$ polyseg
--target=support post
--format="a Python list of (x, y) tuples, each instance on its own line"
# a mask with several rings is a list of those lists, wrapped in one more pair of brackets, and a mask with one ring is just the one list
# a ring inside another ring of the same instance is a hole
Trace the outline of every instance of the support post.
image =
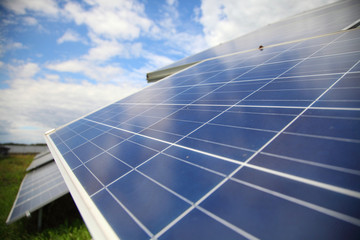
[(43, 208), (40, 208), (38, 212), (38, 223), (37, 221), (38, 225), (38, 231), (41, 231), (42, 227), (42, 222)]

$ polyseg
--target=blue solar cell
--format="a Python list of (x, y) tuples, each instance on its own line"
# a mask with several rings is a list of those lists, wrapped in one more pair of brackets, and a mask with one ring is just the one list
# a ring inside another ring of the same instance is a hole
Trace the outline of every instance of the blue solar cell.
[(226, 125), (239, 127), (250, 128), (269, 130), (275, 130), (279, 131), (288, 124), (296, 116), (292, 115), (274, 115), (276, 114), (268, 115), (256, 113), (231, 112), (226, 112), (221, 115), (209, 123), (212, 123)]
[[(63, 143), (59, 142), (57, 146), (58, 150), (63, 154), (65, 154), (71, 150)], [(59, 141), (61, 141), (60, 138)]]
[(102, 152), (102, 149), (101, 149), (95, 145), (89, 142), (86, 143), (74, 149), (73, 150), (74, 154), (81, 160), (79, 161), (85, 162), (94, 157)]
[(314, 165), (314, 162), (308, 161), (301, 159), (291, 158), (279, 155), (268, 154), (264, 152), (264, 153), (257, 155), (252, 161), (251, 159), (251, 164), (274, 170), (281, 172), (286, 173), (308, 179), (329, 184), (336, 186), (354, 190), (359, 191), (360, 187), (358, 183), (360, 180), (359, 172), (349, 169), (339, 167), (337, 168), (333, 166), (322, 164)]
[(109, 148), (113, 147), (123, 141), (124, 141), (124, 139), (115, 135), (108, 133), (103, 133), (103, 134), (91, 140), (91, 142), (95, 144), (105, 150), (109, 149)]
[(258, 89), (263, 86), (271, 80), (254, 80), (248, 81), (244, 80), (240, 80), (240, 82), (237, 82), (235, 79), (235, 82), (229, 83), (220, 87), (221, 88), (216, 89), (215, 92), (223, 92), (227, 93), (231, 92), (244, 91), (251, 92)]
[(237, 161), (244, 161), (253, 154), (254, 151), (249, 149), (244, 149), (238, 148), (234, 146), (231, 146), (218, 143), (196, 139), (189, 137), (187, 137), (178, 142), (178, 144), (183, 146), (196, 149), (205, 152), (218, 155), (219, 156), (227, 157), (233, 159)]
[(170, 142), (172, 143), (178, 141), (178, 140), (183, 137), (180, 135), (173, 134), (156, 130), (148, 129), (146, 129), (142, 131), (141, 134), (147, 136), (158, 139), (164, 141)]
[(229, 174), (237, 168), (238, 166), (237, 164), (219, 159), (214, 157), (209, 156), (182, 148), (174, 146), (172, 146), (164, 151), (164, 154), (169, 155), (187, 162), (198, 165), (205, 168), (218, 172), (218, 173)]
[(214, 105), (218, 104), (223, 105), (232, 105), (243, 99), (248, 96), (251, 92), (249, 91), (245, 91), (243, 92), (213, 92), (206, 95), (193, 103), (196, 104), (209, 104)]
[(85, 143), (86, 142), (88, 141), (82, 137), (78, 135), (75, 136), (65, 141), (65, 145), (69, 147), (71, 149), (75, 148)]
[(293, 134), (281, 134), (263, 151), (267, 152), (310, 161), (317, 163), (321, 163), (351, 169), (360, 170), (360, 166), (356, 160), (360, 158), (360, 152), (359, 143), (355, 142), (351, 142), (310, 136), (304, 136)]
[(196, 128), (200, 126), (200, 124), (198, 123), (181, 121), (169, 119), (163, 119), (150, 127), (150, 129), (167, 132), (175, 134), (185, 135), (196, 129)]
[(91, 126), (90, 126), (86, 124), (82, 124), (72, 129), (74, 131), (77, 133), (80, 133), (85, 131), (89, 129)]
[(73, 168), (77, 167), (83, 163), (71, 152), (67, 152), (66, 154), (63, 154), (63, 156), (65, 160), (71, 169), (75, 169)]
[(100, 190), (102, 187), (101, 183), (96, 179), (88, 169), (83, 166), (80, 166), (73, 170), (73, 171), (77, 178), (80, 182), (89, 195), (91, 195)]
[(301, 63), (283, 75), (284, 76), (297, 76), (301, 75), (322, 74), (339, 73), (343, 73), (350, 69), (360, 58), (360, 53), (356, 52), (354, 53), (349, 53), (338, 55), (334, 55), (318, 57), (310, 58)]
[(358, 218), (360, 217), (360, 207), (353, 207), (356, 206), (360, 206), (360, 200), (356, 198), (347, 196), (334, 192), (326, 190), (304, 183), (299, 182), (282, 177), (248, 168), (246, 167), (233, 176), (235, 178), (259, 186), (263, 188), (293, 197), (319, 206), (339, 212), (342, 212), (350, 216)]
[(58, 131), (57, 130), (57, 135), (64, 141), (76, 135), (77, 134), (68, 128), (70, 127), (67, 127), (63, 128)]
[(346, 100), (350, 102), (351, 101), (360, 101), (360, 89), (353, 88), (351, 89), (342, 89), (334, 88), (330, 90), (319, 100), (322, 101), (342, 101)]
[[(205, 209), (230, 222), (239, 228), (250, 233), (256, 233), (257, 238), (288, 239), (294, 237), (306, 238), (329, 239), (338, 239), (345, 235), (350, 238), (354, 238), (360, 234), (359, 227), (305, 207), (270, 194), (233, 181), (229, 181), (222, 186), (219, 190), (215, 192), (206, 200), (200, 205)], [(343, 230), (338, 231), (339, 227)]]
[(240, 239), (247, 239), (234, 231), (228, 228), (196, 209), (195, 209), (176, 224), (176, 227), (172, 228), (159, 238), (162, 239), (195, 239), (193, 240), (202, 239), (231, 239), (235, 240)]
[(109, 184), (131, 170), (131, 168), (123, 163), (119, 160), (112, 156), (106, 153), (104, 153), (94, 158), (85, 164), (88, 169), (100, 180), (103, 185), (107, 185)]
[(253, 100), (284, 100), (291, 100), (295, 101), (308, 100), (312, 101), (319, 97), (324, 90), (322, 89), (308, 89), (304, 90), (300, 89), (292, 89), (290, 90), (285, 91), (277, 90), (273, 90), (269, 91), (261, 90), (257, 92), (250, 96), (250, 97), (246, 99), (250, 101)]
[(130, 211), (134, 213), (137, 217), (152, 233), (156, 233), (168, 224), (189, 207), (190, 205), (164, 189), (140, 174), (136, 172), (131, 172), (131, 173), (120, 179), (108, 187), (108, 188), (118, 200), (122, 202)]
[(113, 229), (121, 239), (147, 239), (148, 237), (145, 232), (141, 229), (110, 194), (106, 190), (102, 190), (94, 195), (92, 198), (96, 205), (107, 220)]
[(327, 76), (306, 77), (296, 78), (283, 78), (277, 79), (264, 87), (262, 90), (281, 90), (286, 91), (284, 90), (313, 89), (320, 89), (324, 91), (329, 87), (338, 79), (339, 79), (340, 75), (329, 75), (331, 76), (325, 75)]
[(201, 169), (200, 168), (196, 168), (191, 165), (166, 155), (160, 154), (155, 157), (150, 161), (138, 168), (138, 170), (165, 186), (171, 189), (193, 202), (195, 202), (201, 198), (205, 194), (218, 184), (223, 178), (223, 177)]
[(296, 133), (323, 136), (346, 139), (351, 140), (360, 140), (360, 136), (359, 136), (358, 132), (360, 132), (360, 119), (350, 119), (328, 118), (322, 117), (318, 113), (316, 118), (312, 117), (302, 116), (293, 124), (285, 132)]
[(133, 167), (136, 167), (144, 162), (157, 153), (157, 152), (149, 148), (147, 148), (141, 145), (129, 141), (125, 141), (115, 146), (108, 151), (111, 154), (127, 164)]
[(216, 110), (214, 109), (213, 111), (205, 110), (200, 109), (202, 108), (199, 108), (195, 109), (182, 109), (167, 117), (170, 119), (173, 119), (187, 121), (191, 121), (202, 122), (200, 123), (206, 122), (214, 117), (220, 113), (222, 111)]
[(273, 132), (241, 128), (233, 127), (229, 126), (211, 125), (206, 125), (189, 136), (190, 137), (227, 145), (242, 148), (254, 150), (258, 149), (274, 136), (276, 134)]
[(161, 151), (170, 146), (169, 144), (157, 140), (153, 140), (153, 139), (138, 135), (134, 135), (133, 137), (129, 138), (129, 140), (135, 143), (145, 146), (151, 147), (151, 149), (159, 151)]
[(104, 132), (98, 129), (93, 127), (94, 128), (91, 128), (79, 134), (83, 137), (89, 140), (94, 138), (99, 135), (103, 133)]

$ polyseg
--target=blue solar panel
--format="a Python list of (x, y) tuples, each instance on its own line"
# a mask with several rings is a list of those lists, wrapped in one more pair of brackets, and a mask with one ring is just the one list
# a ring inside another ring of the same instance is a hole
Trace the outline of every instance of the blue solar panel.
[(324, 239), (356, 239), (360, 234), (360, 128), (360, 68), (360, 30), (352, 30), (267, 48), (210, 59), (149, 86), (141, 91), (60, 128), (47, 133), (47, 140), (72, 191), (82, 196), (75, 199), (94, 237), (104, 236), (92, 227), (112, 229), (114, 236), (126, 239), (219, 239), (268, 238), (272, 239), (307, 238)]
[(23, 180), (17, 195), (16, 199), (6, 222), (8, 224), (9, 224), (25, 216), (29, 213), (33, 212), (39, 209), (49, 203), (61, 197), (69, 192), (67, 187), (54, 161), (27, 173)]

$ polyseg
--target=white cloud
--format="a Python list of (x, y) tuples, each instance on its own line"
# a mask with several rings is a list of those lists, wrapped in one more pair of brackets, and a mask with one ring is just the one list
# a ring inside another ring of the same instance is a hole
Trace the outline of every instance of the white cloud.
[(116, 82), (120, 81), (125, 71), (120, 67), (114, 64), (109, 64), (103, 65), (93, 62), (85, 60), (69, 60), (64, 62), (54, 63), (48, 64), (46, 67), (51, 70), (59, 72), (80, 73), (97, 82)]
[[(34, 78), (32, 74), (25, 75), (20, 73), (21, 76), (14, 76), (9, 83), (9, 88), (4, 89), (0, 89), (0, 128), (0, 142), (9, 141), (30, 143), (39, 142), (44, 142), (43, 137), (44, 132), (52, 128), (60, 126), (74, 119), (90, 112), (109, 103), (116, 101), (138, 90), (141, 86), (127, 83), (129, 82), (115, 83), (108, 83), (92, 84), (87, 82), (75, 83), (63, 82), (59, 81), (60, 77), (56, 74), (48, 75), (43, 78)], [(34, 63), (26, 63), (22, 69), (31, 68), (30, 66), (34, 66)]]
[(18, 79), (24, 79), (31, 78), (37, 74), (40, 70), (40, 66), (39, 68), (38, 64), (30, 62), (28, 63), (27, 63), (20, 62), (15, 65), (9, 65), (8, 64), (7, 69), (9, 72), (9, 76), (10, 74), (11, 78)]
[(57, 38), (57, 43), (60, 44), (64, 43), (65, 42), (81, 42), (85, 43), (85, 40), (76, 32), (70, 29), (68, 29), (58, 40)]
[(38, 21), (33, 17), (26, 16), (28, 17), (24, 17), (23, 20), (26, 25), (34, 26), (38, 24)]
[(202, 0), (201, 7), (195, 11), (201, 16), (198, 16), (198, 20), (203, 26), (205, 38), (209, 45), (213, 46), (223, 42), (245, 34), (261, 27), (280, 20), (291, 15), (336, 1), (337, 0), (319, 0), (299, 1), (277, 0), (279, 1), (263, 0), (242, 1), (234, 0), (225, 0), (221, 1), (215, 0)]
[(155, 26), (151, 30), (152, 37), (156, 39), (163, 40), (166, 47), (170, 49), (176, 49), (180, 55), (187, 56), (196, 53), (205, 49), (209, 46), (205, 40), (203, 34), (198, 32), (190, 31), (189, 29), (181, 30), (179, 29), (183, 29), (183, 23), (180, 18), (180, 14), (178, 10), (178, 2), (175, 0), (168, 0), (166, 5), (163, 6), (161, 10), (161, 18), (157, 21)]
[(142, 50), (142, 44), (134, 41), (130, 43), (126, 42), (120, 42), (114, 39), (110, 40), (105, 40), (93, 34), (90, 34), (90, 39), (91, 37), (93, 47), (89, 49), (88, 53), (82, 57), (87, 60), (96, 61), (106, 61), (112, 58), (117, 56), (121, 58), (134, 58), (139, 57)]
[(30, 0), (32, 1), (26, 0), (5, 0), (1, 2), (1, 4), (8, 9), (13, 11), (18, 14), (24, 14), (28, 11), (34, 11), (38, 13), (55, 16), (58, 14), (59, 10), (56, 1), (52, 0)]
[(8, 42), (6, 44), (4, 39), (1, 39), (0, 42), (0, 57), (6, 52), (15, 50), (19, 49), (23, 49), (26, 48), (22, 43), (18, 42), (14, 42), (10, 40), (6, 41)]
[(135, 1), (126, 0), (122, 1), (104, 1), (90, 0), (86, 2), (90, 5), (89, 9), (84, 9), (80, 4), (72, 2), (68, 2), (65, 6), (64, 10), (68, 17), (76, 22), (76, 24), (80, 25), (84, 24), (94, 33), (100, 36), (110, 39), (132, 40), (140, 36), (141, 32), (148, 32), (153, 22), (150, 19), (146, 18), (143, 5)]

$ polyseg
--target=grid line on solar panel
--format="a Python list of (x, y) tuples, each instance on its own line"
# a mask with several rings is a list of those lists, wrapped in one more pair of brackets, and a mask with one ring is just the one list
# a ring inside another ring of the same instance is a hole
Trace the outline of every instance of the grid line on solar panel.
[(360, 226), (360, 220), (354, 217), (331, 210), (305, 201), (299, 200), (301, 199), (296, 198), (274, 191), (261, 187), (257, 185), (234, 178), (231, 179), (231, 180), (250, 187), (275, 196), (287, 200), (314, 210), (328, 215), (341, 220), (346, 221), (355, 225)]
[[(356, 66), (356, 64), (346, 72), (341, 77), (337, 79), (337, 81), (324, 91), (322, 93), (318, 98), (314, 100), (312, 98), (312, 103), (306, 107), (302, 107), (290, 106), (290, 108), (303, 110), (298, 116), (297, 114), (297, 118), (304, 113), (309, 109), (319, 109), (316, 107), (312, 107), (313, 104), (326, 93), (333, 86), (343, 78), (350, 70)], [(166, 142), (166, 141), (159, 139), (153, 138), (150, 136), (142, 135), (140, 131), (140, 133), (132, 132), (128, 130), (124, 129), (124, 131), (134, 134), (138, 136), (143, 136), (147, 138), (151, 138), (155, 140), (164, 142), (168, 143), (172, 146), (177, 146), (182, 147), (185, 149), (193, 150), (196, 151), (196, 150), (197, 149), (192, 149), (185, 146), (185, 147), (178, 144), (176, 143), (179, 141), (175, 141), (175, 143)], [(308, 179), (294, 176), (295, 175), (290, 175), (289, 178), (295, 180), (297, 177), (297, 180), (301, 182), (304, 181), (313, 185), (319, 185), (319, 182), (313, 181), (308, 181)], [(247, 162), (243, 163), (238, 163), (239, 167), (245, 166), (247, 169), (248, 167), (256, 169), (262, 169), (262, 168), (255, 165), (249, 164), (245, 165), (246, 163)], [(92, 121), (95, 123), (114, 128), (118, 128), (115, 126), (107, 125), (106, 123), (98, 122), (90, 119), (86, 119), (84, 120)], [(267, 169), (264, 169), (265, 171), (272, 172), (276, 175), (280, 175), (284, 178), (284, 174), (280, 172)], [(337, 188), (331, 188), (334, 186), (330, 185), (329, 186), (325, 186), (325, 188), (329, 188), (329, 190), (333, 190), (342, 192), (343, 190), (342, 188), (336, 189)], [(166, 115), (161, 119), (169, 118), (175, 112), (170, 112), (172, 113), (167, 116)], [(157, 155), (168, 149), (170, 148), (168, 147), (164, 149), (157, 153)], [(186, 214), (183, 214), (181, 218), (177, 218), (176, 222), (185, 217)], [(143, 175), (136, 167), (134, 172), (137, 172)], [(336, 108), (319, 108), (322, 109), (338, 109)], [(178, 106), (186, 106), (189, 104), (182, 104)], [(357, 192), (354, 192), (355, 196), (359, 197)], [(147, 178), (152, 181), (155, 180), (150, 177)], [(190, 134), (184, 135), (185, 136), (189, 136), (192, 132), (188, 133)], [(206, 154), (205, 153), (201, 151), (197, 151), (197, 152)], [(209, 106), (213, 106), (215, 105), (209, 104), (207, 105)], [(223, 161), (227, 158), (222, 157)], [(198, 105), (205, 106), (200, 104), (195, 105), (198, 106)], [(135, 116), (141, 115), (141, 113), (140, 112), (139, 114)], [(234, 106), (234, 109), (236, 107), (240, 107), (238, 106)], [(262, 148), (266, 147), (264, 144)], [(220, 157), (220, 156), (213, 155), (213, 156)], [(324, 90), (324, 87), (320, 89)], [(283, 106), (279, 106), (280, 109)], [(210, 121), (206, 122), (204, 123), (209, 123)], [(208, 153), (207, 153), (207, 155), (212, 155)], [(191, 211), (185, 211), (188, 213)], [(226, 222), (226, 219), (222, 221)], [(159, 234), (158, 234), (154, 236), (159, 236)], [(233, 106), (229, 104), (228, 106)], [(150, 158), (151, 160), (154, 156)], [(173, 190), (169, 188), (172, 192)], [(218, 217), (220, 218), (218, 220), (223, 218)], [(349, 194), (348, 192), (345, 194)], [(125, 122), (128, 121), (127, 119)], [(179, 110), (180, 109), (176, 110), (179, 111)], [(260, 153), (260, 151), (257, 152)], [(179, 108), (182, 109), (184, 108)], [(347, 108), (342, 108), (345, 109)]]
[[(253, 156), (254, 156), (266, 147), (269, 144), (264, 144), (263, 147), (260, 148), (252, 157), (248, 158), (248, 160), (243, 163), (245, 164), (253, 158)], [(316, 100), (320, 98), (323, 94), (327, 92), (326, 90), (325, 92), (313, 102), (313, 104), (312, 104), (308, 107), (301, 113), (300, 114), (299, 116), (304, 112), (316, 102)], [(284, 131), (289, 125), (290, 127), (290, 124), (294, 122), (297, 118), (296, 118), (290, 122), (291, 123), (284, 127), (283, 130)], [(282, 131), (281, 131), (276, 135), (268, 142), (267, 143), (271, 142), (271, 140), (276, 138)], [(233, 172), (234, 174), (242, 168), (242, 166), (241, 165), (238, 169)], [(333, 85), (328, 88), (328, 90), (334, 85), (336, 85), (334, 84), (342, 78), (339, 78)], [(351, 67), (349, 71), (348, 69), (348, 73), (351, 69)], [(316, 53), (316, 52), (312, 54), (312, 55)], [(231, 175), (232, 174), (228, 175), (231, 176)], [(221, 186), (220, 184), (219, 188)], [(216, 190), (218, 188), (217, 186)], [(206, 196), (205, 194), (204, 198)], [(353, 66), (354, 67), (356, 64)]]

